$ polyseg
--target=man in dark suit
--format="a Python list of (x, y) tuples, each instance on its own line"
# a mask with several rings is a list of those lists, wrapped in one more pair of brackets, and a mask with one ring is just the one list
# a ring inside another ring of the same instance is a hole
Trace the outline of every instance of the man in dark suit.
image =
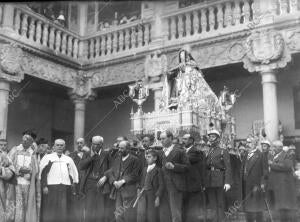
[(210, 130), (208, 133), (208, 138), (210, 147), (208, 154), (206, 158), (206, 179), (205, 183), (206, 191), (208, 197), (209, 207), (213, 212), (213, 221), (219, 222), (223, 220), (224, 216), (225, 201), (224, 198), (224, 190), (227, 191), (230, 189), (232, 182), (231, 169), (230, 158), (227, 150), (220, 148), (219, 144), (220, 142), (220, 133), (216, 130)]
[(82, 178), (84, 174), (84, 171), (79, 169), (79, 163), (83, 157), (83, 156), (85, 152), (89, 152), (89, 147), (85, 146), (85, 142), (84, 138), (78, 138), (76, 142), (77, 143), (77, 147), (75, 148), (73, 152), (71, 152), (69, 156), (72, 158), (77, 168), (79, 175), (79, 183), (75, 185), (75, 190), (73, 191), (74, 195), (70, 196), (69, 200), (70, 202), (71, 213), (70, 217), (72, 221), (77, 222), (83, 222), (84, 218), (83, 219), (84, 213), (84, 208), (82, 199), (82, 195), (80, 192), (80, 185)]
[(136, 197), (137, 189), (137, 185), (139, 181), (141, 174), (142, 169), (140, 161), (133, 155), (129, 153), (130, 145), (128, 141), (123, 141), (119, 143), (119, 149), (120, 155), (117, 156), (111, 167), (105, 174), (113, 188), (111, 192), (111, 198), (116, 198), (116, 209), (114, 213), (117, 222), (132, 222), (136, 221), (136, 209), (132, 207)]
[(174, 147), (174, 144), (172, 144), (173, 136), (172, 132), (163, 132), (160, 136), (163, 147), (163, 150), (161, 151), (162, 165), (163, 176), (166, 189), (162, 198), (162, 201), (160, 209), (160, 216), (161, 221), (168, 222), (172, 220), (172, 222), (182, 222), (182, 213), (184, 192), (186, 191), (186, 184), (185, 173), (187, 172), (189, 164), (185, 151)]
[(267, 164), (266, 159), (264, 155), (258, 148), (258, 143), (254, 140), (248, 144), (249, 151), (247, 157), (245, 157), (242, 163), (241, 177), (242, 179), (242, 198), (244, 201), (243, 207), (245, 212), (246, 220), (248, 222), (263, 222), (263, 211), (265, 210), (264, 193), (263, 193), (265, 185), (267, 173)]
[(292, 222), (297, 205), (297, 199), (296, 183), (295, 179), (293, 175), (293, 168), (294, 162), (293, 157), (288, 152), (288, 147), (283, 147), (282, 141), (274, 141), (273, 145), (275, 153), (274, 159), (269, 161), (270, 172), (268, 178), (268, 188), (270, 195), (271, 208), (279, 213), (279, 218), (281, 222)]
[(109, 156), (108, 152), (103, 150), (103, 138), (100, 136), (94, 136), (92, 139), (92, 153), (85, 153), (82, 159), (79, 164), (79, 168), (85, 172), (82, 179), (80, 186), (81, 192), (86, 195), (84, 201), (86, 215), (85, 220), (86, 222), (101, 221), (106, 221), (106, 201), (109, 191), (109, 186), (105, 179), (104, 174), (109, 168)]
[(194, 142), (194, 138), (189, 134), (185, 134), (182, 139), (185, 149), (186, 154), (190, 163), (187, 173), (186, 172), (187, 190), (184, 200), (184, 221), (189, 222), (198, 222), (200, 217), (203, 216), (203, 212), (201, 208), (205, 206), (201, 205), (202, 202), (204, 197), (203, 193), (204, 185), (204, 180), (205, 154), (199, 149), (195, 146)]

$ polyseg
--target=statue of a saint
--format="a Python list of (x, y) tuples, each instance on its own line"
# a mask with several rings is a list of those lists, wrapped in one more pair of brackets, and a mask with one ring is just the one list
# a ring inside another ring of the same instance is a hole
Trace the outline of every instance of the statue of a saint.
[(216, 96), (211, 89), (204, 79), (201, 71), (193, 58), (190, 53), (185, 50), (180, 50), (179, 55), (179, 65), (172, 69), (166, 74), (165, 79), (163, 94), (164, 100), (162, 106), (171, 109), (188, 105), (192, 105), (193, 107), (197, 108), (204, 105), (211, 105), (207, 103), (214, 103), (218, 100)]

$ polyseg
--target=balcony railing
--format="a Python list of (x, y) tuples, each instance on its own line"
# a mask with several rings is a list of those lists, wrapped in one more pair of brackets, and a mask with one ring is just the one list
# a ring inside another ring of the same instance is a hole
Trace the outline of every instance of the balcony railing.
[[(90, 36), (80, 36), (47, 19), (47, 18), (19, 4), (0, 4), (0, 36), (16, 41), (29, 48), (48, 55), (52, 55), (57, 59), (71, 63), (76, 66), (86, 65), (90, 65), (146, 52), (152, 49), (152, 47), (158, 49), (159, 45), (156, 40), (164, 42), (160, 43), (163, 47), (176, 47), (185, 43), (200, 41), (219, 36), (244, 31), (250, 28), (248, 23), (254, 23), (259, 15), (257, 11), (267, 12), (276, 18), (283, 19), (296, 15), (300, 15), (300, 5), (299, 1), (293, 0), (286, 0), (268, 1), (273, 4), (266, 9), (256, 7), (261, 7), (262, 0), (212, 0), (208, 3), (200, 3), (165, 14), (160, 17), (155, 16), (147, 20), (139, 20), (126, 24), (116, 26), (104, 31), (100, 31)], [(156, 24), (162, 24), (159, 28)]]
[(191, 7), (184, 8), (184, 9), (174, 13), (164, 16), (165, 20), (165, 24), (167, 24), (168, 30), (167, 36), (168, 40), (180, 40), (193, 37), (198, 38), (205, 35), (213, 33), (217, 34), (221, 31), (230, 30), (235, 26), (239, 26), (242, 24), (247, 24), (253, 20), (253, 12), (252, 8), (253, 0), (227, 0), (225, 1), (212, 1), (211, 3), (203, 5), (203, 4), (194, 5)]
[(273, 13), (277, 15), (283, 15), (292, 14), (296, 12), (300, 11), (300, 2), (297, 0), (276, 0), (278, 1), (274, 1), (272, 7), (273, 5)]
[(46, 49), (50, 50), (56, 54), (64, 55), (70, 58), (77, 59), (78, 57), (79, 42), (79, 38), (77, 35), (50, 21), (46, 18), (37, 13), (34, 12), (29, 9), (21, 7), (17, 7), (19, 8), (15, 8), (13, 18), (13, 28), (16, 34), (20, 36), (20, 40), (33, 46), (46, 50)]
[(116, 27), (108, 30), (99, 32), (92, 36), (85, 38), (84, 42), (87, 41), (88, 52), (87, 53), (87, 59), (94, 62), (107, 60), (113, 57), (115, 58), (119, 56), (125, 56), (131, 54), (134, 50), (134, 52), (138, 52), (145, 49), (151, 42), (151, 26), (150, 21), (142, 22), (142, 20), (137, 20), (137, 21), (122, 25)]

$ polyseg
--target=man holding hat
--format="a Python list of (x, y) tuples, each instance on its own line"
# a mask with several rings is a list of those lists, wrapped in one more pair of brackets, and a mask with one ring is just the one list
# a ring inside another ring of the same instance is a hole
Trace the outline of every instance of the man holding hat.
[(230, 189), (232, 181), (230, 159), (228, 151), (220, 148), (220, 134), (217, 130), (213, 129), (213, 130), (208, 131), (208, 139), (210, 147), (209, 152), (206, 158), (206, 178), (205, 185), (209, 203), (210, 208), (214, 211), (214, 216), (212, 220), (218, 222), (224, 220), (224, 208), (225, 202), (224, 197), (224, 193)]
[(243, 209), (245, 213), (246, 219), (247, 222), (263, 222), (263, 212), (265, 208), (264, 196), (263, 192), (265, 187), (265, 181), (267, 173), (267, 160), (262, 152), (258, 148), (257, 140), (252, 140), (251, 142), (249, 141), (248, 145), (249, 151), (247, 155), (244, 159), (242, 165), (241, 173), (242, 183), (242, 191)]

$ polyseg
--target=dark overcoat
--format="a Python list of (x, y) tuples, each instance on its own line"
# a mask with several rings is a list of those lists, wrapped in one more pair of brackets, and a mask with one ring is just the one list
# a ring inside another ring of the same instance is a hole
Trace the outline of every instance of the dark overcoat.
[(138, 183), (142, 172), (142, 168), (141, 163), (138, 159), (138, 158), (131, 154), (129, 154), (129, 156), (123, 163), (123, 167), (121, 170), (121, 166), (122, 158), (119, 154), (113, 162), (110, 169), (104, 173), (109, 178), (109, 182), (113, 187), (111, 196), (114, 196), (114, 189), (113, 182), (116, 181), (124, 179), (125, 183), (119, 190), (122, 196), (122, 197), (127, 198), (136, 196)]
[(199, 150), (198, 150), (196, 146), (192, 146), (186, 153), (187, 156), (190, 163), (190, 165), (188, 165), (188, 169), (186, 175), (187, 187), (187, 191), (189, 192), (193, 192), (202, 191), (200, 190), (204, 187), (205, 169), (205, 156), (203, 152)]
[(277, 157), (275, 156), (272, 164), (270, 164), (270, 171), (268, 179), (268, 190), (271, 191), (272, 196), (271, 200), (272, 204), (276, 210), (283, 209), (297, 209), (296, 194), (296, 181), (293, 175), (293, 157), (283, 150)]
[[(264, 195), (265, 195), (261, 187), (262, 184), (266, 185), (267, 168), (267, 164), (266, 159), (261, 151), (256, 150), (250, 158), (246, 156), (243, 161), (241, 170), (242, 186), (242, 204), (244, 211), (249, 212), (262, 212), (265, 208)], [(257, 189), (256, 191), (255, 186)]]
[[(99, 163), (97, 167), (96, 165), (99, 177), (97, 181), (102, 177), (103, 177), (105, 172), (109, 169), (109, 152), (102, 150), (100, 154), (100, 157), (99, 155), (95, 155), (92, 157), (90, 157), (89, 153), (85, 153), (82, 159), (79, 163), (79, 169), (84, 171), (84, 173), (80, 182), (80, 189), (81, 193), (85, 194), (85, 190), (87, 179), (93, 168), (94, 161), (92, 161), (96, 158), (99, 158)], [(101, 187), (99, 191), (100, 191), (105, 194), (109, 193), (110, 189), (109, 184), (105, 182), (104, 186)]]

